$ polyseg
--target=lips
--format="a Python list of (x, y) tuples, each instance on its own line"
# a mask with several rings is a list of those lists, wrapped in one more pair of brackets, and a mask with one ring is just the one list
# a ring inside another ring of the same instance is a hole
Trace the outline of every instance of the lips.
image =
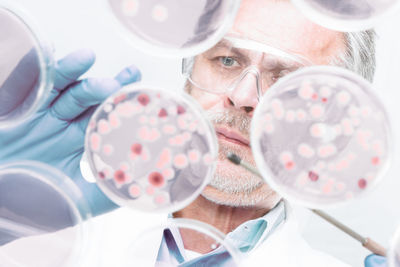
[(237, 132), (233, 130), (221, 127), (216, 127), (216, 131), (219, 139), (222, 139), (227, 141), (233, 143), (245, 146), (249, 146), (250, 144), (249, 140), (247, 139)]

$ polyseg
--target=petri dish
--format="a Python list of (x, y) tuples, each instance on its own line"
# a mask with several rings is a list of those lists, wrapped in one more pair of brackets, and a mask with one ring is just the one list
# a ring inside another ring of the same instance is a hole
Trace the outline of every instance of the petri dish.
[(85, 151), (93, 174), (100, 188), (112, 201), (121, 206), (128, 206), (139, 210), (153, 212), (172, 212), (184, 207), (197, 197), (210, 180), (214, 172), (218, 150), (218, 146), (215, 132), (211, 124), (205, 117), (201, 108), (192, 98), (184, 93), (180, 94), (144, 85), (133, 85), (126, 87), (120, 92), (110, 97), (101, 105), (97, 109), (90, 121), (86, 132)]
[(346, 202), (364, 194), (376, 186), (388, 169), (391, 156), (391, 137), (388, 117), (383, 105), (373, 92), (372, 85), (354, 73), (338, 67), (319, 66), (305, 68), (288, 75), (269, 89), (262, 99), (255, 113), (251, 129), (251, 143), (257, 166), (268, 184), (288, 200), (312, 208), (324, 208)]
[(400, 267), (400, 227), (399, 227), (396, 232), (391, 242), (391, 246), (388, 255), (388, 261), (389, 267)]
[(0, 166), (0, 266), (14, 267), (37, 266), (49, 267), (58, 266), (79, 266), (86, 252), (89, 229), (82, 222), (91, 217), (90, 209), (82, 194), (73, 182), (61, 172), (45, 164), (31, 161), (21, 161)]
[(372, 28), (385, 17), (391, 15), (399, 10), (400, 5), (400, 1), (396, 0), (326, 0), (292, 0), (293, 4), (299, 8), (308, 18), (316, 23), (328, 28), (341, 31), (358, 31)]
[[(180, 219), (170, 219), (162, 224), (148, 229), (137, 236), (126, 251), (121, 266), (125, 267), (134, 266), (152, 267), (157, 266), (210, 266), (233, 267), (240, 266), (241, 258), (240, 252), (225, 235), (210, 225), (195, 220), (178, 218)], [(192, 239), (196, 238), (196, 243), (184, 242), (188, 238)]]
[(168, 57), (186, 57), (193, 56), (205, 51), (217, 43), (226, 33), (232, 25), (240, 4), (240, 0), (187, 0), (183, 1), (177, 0), (104, 0), (110, 10), (122, 34), (130, 39), (136, 48), (153, 55)]
[(20, 123), (33, 114), (38, 108), (49, 92), (52, 86), (53, 74), (52, 72), (53, 60), (50, 50), (44, 46), (43, 39), (38, 32), (32, 27), (33, 23), (27, 19), (27, 15), (23, 13), (4, 1), (0, 1), (0, 24), (4, 26), (0, 28), (0, 55), (2, 59), (0, 63), (0, 128), (11, 127)]

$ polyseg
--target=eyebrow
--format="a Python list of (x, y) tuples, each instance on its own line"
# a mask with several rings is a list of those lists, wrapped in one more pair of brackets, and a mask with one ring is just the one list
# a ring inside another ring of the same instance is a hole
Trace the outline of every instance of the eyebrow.
[[(292, 69), (296, 69), (300, 67), (304, 66), (307, 64), (301, 62), (303, 58), (299, 58), (299, 60), (298, 61), (290, 58), (291, 55), (286, 56), (280, 56), (272, 54), (269, 54), (263, 51), (259, 51), (268, 55), (269, 60), (272, 58), (274, 61), (274, 69), (286, 69), (284, 68)], [(233, 53), (239, 56), (239, 57), (243, 57), (250, 58), (242, 52), (245, 51), (251, 51), (251, 49), (248, 49), (242, 46), (236, 47), (235, 46), (234, 42), (231, 41), (227, 39), (222, 39), (222, 40), (209, 50), (208, 52), (210, 52), (214, 51), (218, 49), (228, 49)], [(286, 52), (282, 52), (283, 55)], [(262, 65), (266, 65), (268, 64), (264, 64)], [(297, 56), (292, 56), (295, 57)]]

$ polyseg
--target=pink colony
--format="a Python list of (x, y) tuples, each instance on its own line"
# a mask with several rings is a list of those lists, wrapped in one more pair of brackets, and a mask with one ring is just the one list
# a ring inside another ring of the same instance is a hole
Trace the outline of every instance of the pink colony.
[(367, 181), (363, 178), (360, 178), (362, 179), (359, 179), (358, 183), (358, 187), (361, 189), (365, 189), (367, 185)]
[(308, 175), (310, 180), (316, 182), (314, 181), (318, 181), (319, 177), (318, 174), (314, 173), (313, 171), (309, 171)]
[(165, 180), (162, 174), (158, 172), (153, 172), (149, 174), (148, 179), (149, 183), (153, 186), (158, 188), (162, 187), (165, 183)]
[(310, 114), (313, 118), (317, 119), (322, 117), (324, 114), (324, 108), (320, 105), (313, 105), (310, 109)]
[(121, 94), (123, 95), (120, 95), (114, 98), (113, 102), (115, 105), (126, 99), (127, 95), (126, 97), (126, 94)]
[(105, 176), (104, 172), (100, 172), (99, 171), (98, 176), (100, 179), (105, 179), (106, 176)]
[(114, 128), (118, 128), (119, 127), (121, 123), (119, 118), (116, 112), (115, 111), (110, 113), (108, 119), (109, 117), (109, 121), (110, 125)]
[(161, 169), (163, 169), (165, 166), (170, 164), (171, 160), (171, 150), (167, 148), (164, 148), (160, 155), (159, 159), (156, 165), (156, 168)]
[(91, 149), (94, 151), (98, 151), (100, 149), (100, 145), (101, 139), (100, 135), (96, 133), (92, 133), (90, 136), (90, 141)]
[(126, 179), (124, 171), (120, 170), (117, 170), (114, 174), (114, 179), (118, 184), (122, 184), (125, 183)]
[(155, 202), (160, 205), (165, 203), (166, 201), (165, 196), (164, 196), (160, 194), (161, 195), (157, 195), (155, 198)]
[(163, 127), (163, 132), (166, 134), (174, 134), (176, 131), (176, 129), (172, 124), (168, 124)]
[(153, 195), (155, 192), (155, 188), (152, 186), (148, 186), (146, 189), (146, 193), (149, 195)]
[(285, 164), (285, 168), (288, 170), (292, 170), (294, 168), (295, 164), (293, 161), (290, 161)]
[(112, 154), (113, 150), (113, 146), (108, 144), (103, 146), (103, 151), (104, 155), (108, 156)]
[(138, 135), (141, 140), (145, 141), (147, 140), (149, 135), (149, 131), (148, 127), (144, 126), (140, 128), (139, 127)]
[(157, 128), (152, 128), (149, 133), (149, 135), (147, 139), (152, 142), (153, 142), (159, 139), (160, 135), (160, 133)]
[(164, 169), (162, 172), (162, 175), (168, 180), (173, 178), (175, 174), (174, 170), (171, 168), (166, 168), (168, 169)]
[(158, 114), (158, 117), (163, 118), (168, 116), (168, 114), (166, 110), (167, 109), (162, 108), (162, 110), (161, 108)]
[(371, 159), (373, 165), (379, 165), (380, 161), (379, 157), (373, 157), (372, 160)]
[(141, 194), (141, 188), (137, 185), (133, 184), (135, 185), (131, 185), (129, 188), (129, 193), (132, 197), (136, 198), (140, 196)]
[(178, 154), (180, 155), (175, 156), (174, 161), (174, 165), (178, 168), (184, 168), (188, 165), (188, 161), (187, 157), (183, 154)]
[(136, 143), (132, 145), (131, 148), (131, 152), (138, 155), (141, 154), (142, 150), (142, 145), (138, 143)]
[(99, 119), (98, 126), (98, 132), (101, 134), (105, 134), (109, 132), (110, 132), (110, 128), (109, 124), (106, 120), (102, 119), (100, 121)]
[(200, 158), (200, 154), (198, 150), (191, 150), (190, 152), (189, 150), (188, 157), (189, 155), (189, 160), (192, 162), (198, 162)]
[(180, 115), (185, 113), (186, 111), (186, 109), (185, 108), (181, 106), (177, 106), (177, 114)]
[(148, 95), (143, 93), (141, 94), (137, 97), (138, 101), (141, 105), (146, 106), (150, 101), (150, 99)]

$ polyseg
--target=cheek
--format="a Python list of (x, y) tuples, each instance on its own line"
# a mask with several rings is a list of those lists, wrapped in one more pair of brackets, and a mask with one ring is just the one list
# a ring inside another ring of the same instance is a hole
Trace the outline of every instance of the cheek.
[(211, 94), (199, 89), (193, 88), (190, 93), (191, 96), (201, 105), (204, 110), (217, 109), (222, 109), (224, 105), (223, 106), (224, 101), (224, 97), (223, 95)]

